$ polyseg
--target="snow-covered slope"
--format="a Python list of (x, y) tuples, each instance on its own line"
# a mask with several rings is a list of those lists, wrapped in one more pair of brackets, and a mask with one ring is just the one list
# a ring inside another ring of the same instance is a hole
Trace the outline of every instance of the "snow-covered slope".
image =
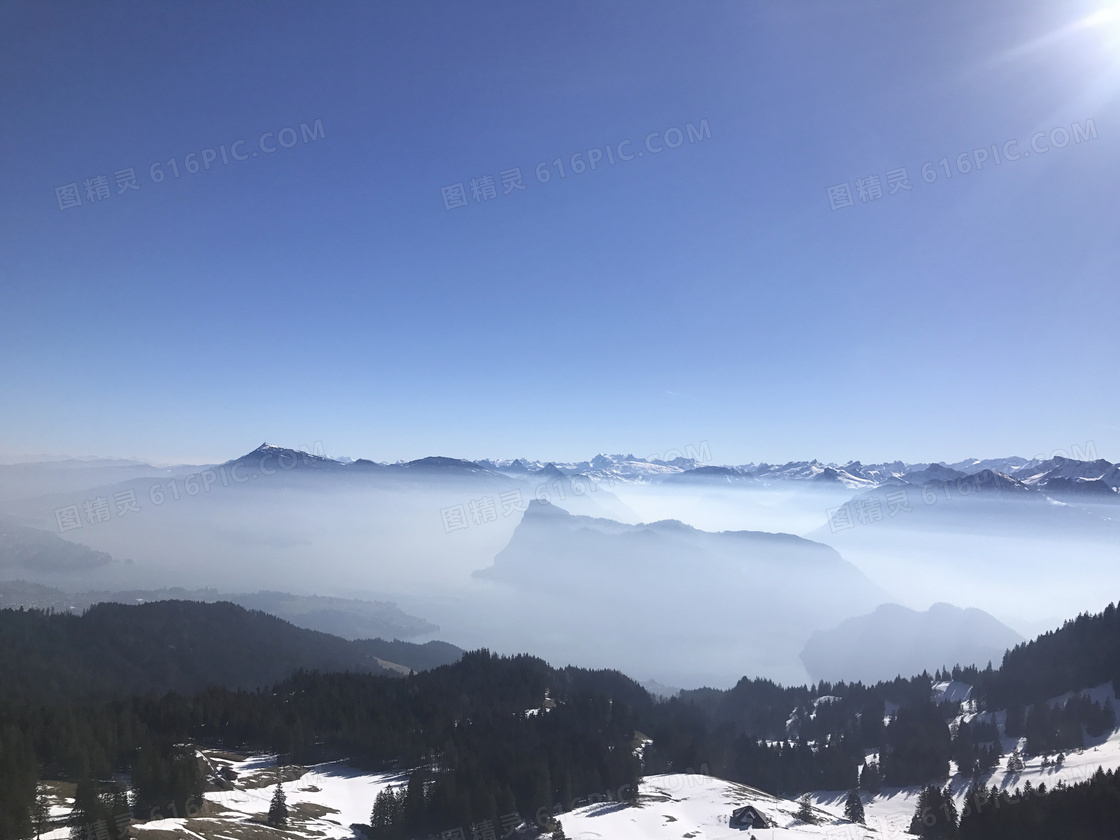
[[(134, 824), (133, 828), (140, 840), (162, 838), (170, 831), (177, 836), (219, 840), (239, 840), (250, 837), (355, 838), (351, 825), (368, 823), (374, 799), (383, 788), (407, 782), (407, 778), (392, 774), (373, 774), (360, 771), (340, 762), (311, 766), (296, 779), (283, 782), (291, 822), (284, 832), (274, 832), (263, 825), (275, 787), (269, 783), (274, 777), (276, 757), (267, 754), (233, 761), (221, 753), (205, 752), (205, 760), (214, 768), (231, 768), (238, 775), (232, 790), (207, 792), (204, 796), (208, 806), (203, 812), (190, 817), (169, 818)], [(285, 775), (301, 772), (303, 768), (285, 768)]]
[[(847, 791), (815, 791), (811, 795), (815, 825), (797, 819), (799, 804), (747, 786), (696, 773), (652, 775), (640, 782), (636, 795), (628, 788), (579, 801), (572, 810), (556, 815), (571, 840), (748, 840), (828, 838), (832, 840), (903, 840), (915, 810), (919, 788), (886, 788), (873, 797), (863, 794), (867, 825), (852, 824), (842, 817)], [(263, 825), (274, 789), (275, 755), (236, 756), (207, 750), (201, 754), (212, 772), (227, 768), (237, 773), (231, 789), (205, 793), (206, 807), (202, 813), (133, 823), (133, 836), (143, 840), (185, 837), (201, 840), (256, 840), (273, 837), (342, 839), (358, 837), (350, 826), (367, 823), (374, 799), (385, 786), (406, 783), (406, 774), (365, 773), (340, 762), (284, 770), (284, 788), (291, 817), (290, 826), (281, 833)], [(1061, 780), (1070, 785), (1089, 779), (1099, 766), (1107, 770), (1120, 767), (1120, 729), (1095, 745), (1067, 754), (1063, 767), (1043, 766), (1041, 757), (1026, 758), (1024, 772), (1009, 775), (1001, 766), (986, 782), (1010, 795), (999, 807), (1014, 807), (1014, 791), (1029, 781), (1035, 789), (1043, 782), (1050, 789)], [(773, 827), (761, 829), (731, 828), (729, 821), (733, 810), (751, 804)], [(965, 807), (969, 780), (956, 773), (950, 781), (960, 811)], [(69, 829), (61, 826), (43, 835), (44, 840), (67, 840)], [(1110, 686), (1102, 686), (1089, 692), (1096, 700), (1115, 699)], [(51, 812), (61, 817), (73, 803), (67, 799)], [(1004, 739), (1006, 752), (1016, 748), (1016, 740)]]
[[(571, 840), (675, 840), (682, 837), (709, 840), (750, 838), (751, 831), (729, 827), (731, 812), (744, 805), (753, 805), (774, 828), (752, 830), (760, 838), (879, 838), (877, 831), (852, 824), (840, 816), (843, 807), (815, 807), (813, 813), (816, 825), (797, 820), (798, 804), (752, 788), (700, 774), (682, 773), (647, 777), (639, 785), (636, 797), (630, 788), (589, 798), (578, 808), (556, 815)], [(401, 775), (362, 773), (340, 762), (309, 767), (299, 778), (283, 783), (292, 820), (283, 836), (305, 838), (354, 838), (350, 825), (367, 823), (374, 798), (385, 786), (406, 781)], [(214, 768), (228, 767), (238, 774), (232, 790), (207, 793), (208, 812), (194, 816), (163, 819), (133, 825), (139, 839), (161, 840), (171, 831), (177, 836), (221, 840), (274, 836), (262, 825), (274, 788), (263, 784), (274, 772), (276, 756), (264, 755), (238, 760), (207, 752), (206, 761)]]
[[(1001, 800), (1001, 807), (1014, 807), (1016, 788), (1021, 790), (1027, 781), (1036, 789), (1044, 783), (1049, 790), (1061, 781), (1068, 785), (1087, 781), (1099, 767), (1108, 770), (1120, 767), (1120, 731), (1116, 731), (1104, 742), (1082, 750), (1068, 753), (1062, 767), (1042, 767), (1042, 757), (1025, 758), (1025, 770), (1017, 774), (1008, 774), (1002, 765), (985, 783), (988, 790), (994, 785), (1007, 795), (1007, 800)], [(904, 788), (884, 787), (876, 797), (863, 795), (867, 827), (877, 829), (883, 838), (904, 838), (916, 809), (920, 789), (916, 787)], [(816, 791), (811, 798), (820, 807), (838, 812), (842, 811), (847, 791)], [(959, 813), (963, 811), (968, 797), (969, 779), (956, 773), (950, 782)], [(1010, 748), (1014, 748), (1014, 741), (1006, 741)]]
[[(1070, 785), (1088, 781), (1098, 769), (1113, 770), (1120, 768), (1120, 728), (1106, 737), (1090, 740), (1084, 749), (1067, 752), (1061, 767), (1056, 766), (1052, 756), (1024, 756), (1024, 771), (1017, 773), (1009, 773), (1004, 762), (983, 782), (988, 790), (994, 786), (1008, 796), (1001, 800), (1000, 807), (1014, 807), (1016, 789), (1021, 790), (1028, 781), (1035, 791), (1043, 784), (1050, 790), (1060, 782)], [(884, 787), (876, 797), (863, 796), (868, 827), (878, 828), (885, 838), (904, 837), (916, 809), (920, 787)], [(967, 803), (971, 780), (967, 775), (958, 772), (955, 764), (950, 762), (952, 777), (948, 780), (959, 812), (963, 813)], [(952, 700), (967, 697), (971, 686), (958, 682), (946, 682), (934, 686), (937, 699)], [(816, 791), (812, 797), (814, 802), (823, 808), (842, 809), (847, 791)], [(1077, 694), (1084, 694), (1099, 703), (1118, 703), (1111, 684), (1104, 684)], [(1025, 739), (1003, 737), (1001, 742), (1005, 755), (1025, 747)], [(1052, 705), (1061, 703), (1073, 696), (1073, 692), (1049, 700)], [(995, 716), (1001, 730), (1005, 712), (996, 712)], [(959, 715), (958, 720), (969, 720), (976, 715), (970, 712)]]
[[(877, 838), (882, 836), (874, 829), (852, 824), (840, 816), (844, 805), (817, 806), (813, 812), (818, 824), (803, 823), (796, 818), (797, 803), (775, 797), (753, 788), (698, 774), (671, 774), (647, 777), (640, 785), (636, 804), (607, 801), (578, 808), (558, 816), (567, 836), (573, 840), (675, 840), (682, 837), (699, 840), (746, 840), (753, 834), (761, 840), (803, 838)], [(746, 805), (753, 805), (774, 828), (758, 829), (732, 828), (729, 823), (732, 811)]]

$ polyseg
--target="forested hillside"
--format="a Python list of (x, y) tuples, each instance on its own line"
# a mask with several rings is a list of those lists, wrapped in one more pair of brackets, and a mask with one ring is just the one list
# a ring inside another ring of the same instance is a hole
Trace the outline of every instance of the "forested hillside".
[[(484, 821), (516, 810), (529, 815), (542, 807), (634, 783), (643, 774), (693, 769), (789, 797), (808, 790), (833, 790), (945, 784), (952, 762), (979, 792), (992, 770), (1004, 761), (1004, 737), (1023, 738), (1025, 752), (1043, 756), (1080, 748), (1114, 730), (1117, 721), (1111, 704), (1080, 693), (1107, 678), (1120, 648), (1115, 608), (1076, 620), (1008, 653), (1000, 668), (958, 668), (868, 686), (844, 682), (791, 687), (745, 677), (733, 689), (691, 691), (657, 704), (641, 686), (618, 672), (556, 669), (531, 656), (502, 657), (478, 650), (451, 664), (405, 677), (372, 673), (371, 657), (393, 653), (399, 643), (346, 642), (227, 604), (166, 603), (138, 606), (102, 605), (81, 616), (0, 610), (0, 839), (28, 829), (37, 778), (77, 781), (89, 808), (125, 807), (140, 818), (201, 793), (204, 780), (189, 744), (276, 752), (295, 764), (346, 758), (360, 767), (407, 770), (423, 800), (382, 802), (382, 810), (407, 812), (410, 833)], [(1076, 802), (1108, 802), (1115, 780), (1107, 776), (1084, 791), (1042, 799), (1031, 806), (1035, 825), (1051, 825)], [(960, 831), (992, 825), (992, 838), (1022, 828), (1023, 810), (1011, 822), (965, 815)], [(937, 702), (936, 683), (953, 679), (973, 686), (970, 701)], [(131, 802), (104, 780), (131, 772)]]
[(616, 673), (553, 668), (528, 656), (501, 658), (479, 650), (457, 663), (402, 679), (378, 675), (298, 673), (267, 692), (209, 689), (191, 698), (176, 694), (125, 698), (105, 703), (79, 703), (59, 708), (5, 699), (0, 705), (0, 837), (21, 837), (29, 828), (37, 777), (76, 780), (96, 810), (99, 792), (112, 802), (113, 787), (99, 782), (119, 772), (133, 773), (133, 812), (141, 818), (174, 808), (181, 813), (203, 790), (203, 778), (194, 754), (175, 745), (185, 742), (276, 751), (288, 762), (309, 763), (345, 757), (356, 766), (414, 768), (411, 774), (427, 791), (422, 810), (410, 818), (418, 832), (488, 819), (514, 811), (531, 814), (558, 801), (635, 783), (642, 769), (634, 750), (635, 726), (653, 704), (639, 685)]
[(0, 673), (4, 674), (2, 696), (53, 703), (69, 703), (77, 696), (117, 697), (150, 691), (194, 693), (214, 685), (236, 688), (260, 688), (282, 680), (298, 669), (384, 673), (378, 658), (419, 669), (456, 656), (438, 643), (428, 646), (378, 640), (348, 641), (321, 632), (302, 629), (270, 615), (225, 602), (161, 601), (138, 605), (96, 604), (82, 615), (26, 610), (0, 610)]

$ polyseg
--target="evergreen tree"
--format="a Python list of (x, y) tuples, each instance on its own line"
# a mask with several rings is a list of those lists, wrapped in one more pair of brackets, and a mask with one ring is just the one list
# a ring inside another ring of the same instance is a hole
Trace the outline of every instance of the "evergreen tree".
[(376, 836), (391, 836), (393, 830), (400, 823), (400, 810), (397, 796), (392, 786), (388, 786), (377, 794), (371, 816), (371, 826)]
[(924, 784), (947, 777), (952, 749), (952, 738), (941, 711), (929, 701), (900, 707), (887, 729), (889, 748), (883, 753), (882, 764), (884, 781), (890, 785), (906, 786)]
[(103, 820), (107, 824), (106, 815), (100, 796), (100, 791), (97, 783), (87, 777), (79, 779), (76, 786), (74, 806), (69, 819), (70, 830), (69, 835), (72, 840), (83, 840), (94, 826)]
[(1022, 736), (1023, 732), (1025, 713), (1025, 706), (1020, 702), (1013, 702), (1007, 706), (1004, 730), (1007, 736), (1017, 738)]
[(269, 825), (275, 827), (286, 827), (288, 820), (288, 809), (286, 803), (286, 798), (282, 788), (282, 784), (278, 780), (269, 808), (267, 820)]
[(1018, 774), (1024, 771), (1025, 765), (1020, 751), (1017, 749), (1008, 756), (1006, 767), (1006, 771), (1010, 774)]
[(957, 728), (953, 736), (952, 749), (952, 756), (960, 772), (971, 775), (975, 773), (979, 757), (979, 750), (976, 743), (975, 735), (971, 726), (966, 722), (962, 722)]
[(127, 840), (131, 823), (131, 811), (127, 792), (122, 786), (114, 784), (108, 804), (110, 823), (110, 829), (115, 835), (118, 840)]
[(0, 712), (0, 838), (23, 838), (31, 835), (38, 768), (30, 738), (16, 726), (5, 726), (4, 716)]
[(845, 805), (844, 813), (846, 818), (853, 823), (865, 824), (865, 816), (864, 807), (858, 789), (853, 789), (849, 791)]
[(873, 796), (878, 794), (881, 788), (881, 776), (877, 762), (867, 762), (862, 769), (859, 776), (859, 787)]
[(934, 785), (929, 785), (922, 789), (908, 832), (914, 834), (925, 840), (954, 840), (958, 835), (958, 814), (954, 800), (948, 788), (942, 789)]
[(49, 803), (46, 786), (41, 782), (37, 785), (35, 798), (32, 813), (32, 820), (37, 840), (46, 829), (49, 821)]
[(817, 820), (815, 814), (814, 816), (812, 801), (809, 793), (804, 793), (798, 799), (798, 810), (795, 816), (799, 820), (808, 824), (815, 824)]
[(426, 831), (426, 820), (428, 801), (426, 795), (426, 772), (422, 769), (416, 769), (410, 776), (403, 798), (402, 809), (403, 827), (406, 832), (419, 834)]
[(157, 819), (184, 815), (191, 799), (197, 801), (202, 798), (203, 780), (193, 749), (166, 743), (159, 744), (148, 743), (138, 751), (132, 769), (133, 792), (135, 809), (142, 818)]

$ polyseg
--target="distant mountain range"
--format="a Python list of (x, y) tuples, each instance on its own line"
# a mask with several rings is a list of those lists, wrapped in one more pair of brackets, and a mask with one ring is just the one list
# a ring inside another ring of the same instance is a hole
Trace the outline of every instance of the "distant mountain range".
[(224, 594), (215, 589), (179, 589), (67, 592), (48, 586), (17, 580), (0, 582), (0, 608), (48, 609), (58, 612), (82, 612), (99, 603), (135, 604), (171, 600), (211, 603), (226, 601), (251, 610), (260, 610), (303, 628), (331, 634), (349, 640), (378, 638), (405, 639), (438, 631), (437, 625), (403, 612), (394, 603), (264, 591), (252, 593)]
[(807, 482), (837, 484), (857, 491), (892, 485), (922, 486), (932, 481), (957, 481), (980, 475), (994, 475), (1011, 479), (1009, 486), (1057, 497), (1111, 500), (1120, 497), (1120, 466), (1102, 459), (1089, 461), (1057, 456), (1044, 460), (1013, 457), (980, 460), (970, 459), (954, 463), (907, 463), (900, 461), (866, 465), (857, 460), (841, 465), (816, 461), (797, 461), (780, 464), (713, 465), (703, 460), (703, 451), (669, 460), (647, 459), (628, 454), (600, 455), (581, 462), (546, 462), (524, 459), (471, 461), (444, 457), (432, 457), (393, 464), (373, 462), (365, 459), (340, 461), (264, 444), (256, 450), (224, 465), (250, 467), (264, 459), (274, 459), (281, 468), (313, 468), (356, 472), (373, 471), (396, 475), (461, 475), (550, 480), (579, 478), (605, 483), (746, 483), (763, 485), (774, 482)]
[(1102, 459), (1082, 460), (1059, 456), (1043, 460), (1012, 457), (929, 463), (886, 462), (868, 465), (855, 460), (844, 464), (826, 463), (817, 460), (733, 465), (714, 465), (705, 447), (688, 449), (689, 454), (667, 460), (639, 457), (632, 454), (599, 454), (586, 461), (560, 462), (525, 459), (487, 459), (476, 461), (440, 456), (391, 463), (349, 458), (337, 459), (265, 443), (248, 453), (220, 464), (162, 468), (130, 462), (74, 460), (0, 466), (0, 499), (67, 491), (82, 487), (113, 484), (133, 479), (186, 474), (203, 469), (220, 470), (221, 481), (243, 483), (255, 477), (315, 471), (341, 476), (373, 475), (398, 478), (469, 477), (475, 480), (525, 480), (543, 482), (577, 479), (609, 484), (696, 483), (768, 485), (777, 482), (804, 482), (836, 485), (859, 491), (892, 485), (921, 486), (932, 481), (957, 481), (988, 472), (1015, 480), (1015, 485), (1049, 495), (1112, 500), (1120, 495), (1120, 465)]
[(964, 609), (946, 603), (936, 603), (923, 613), (894, 604), (883, 604), (870, 614), (847, 619), (835, 627), (814, 632), (800, 655), (813, 681), (858, 680), (868, 684), (954, 665), (975, 665), (982, 668), (990, 661), (998, 667), (1005, 652), (1023, 641), (1023, 637), (984, 611), (972, 608)]
[[(137, 506), (178, 520), (204, 516), (162, 501), (225, 502), (231, 518), (226, 529), (230, 537), (289, 549), (307, 536), (290, 528), (249, 529), (246, 524), (278, 508), (297, 491), (322, 499), (324, 490), (388, 493), (377, 508), (399, 507), (397, 522), (411, 515), (439, 525), (440, 511), (458, 500), (467, 516), (466, 501), (512, 494), (517, 512), (531, 499), (554, 502), (572, 513), (634, 521), (634, 513), (610, 488), (630, 486), (764, 490), (788, 487), (829, 490), (832, 506), (837, 492), (854, 494), (844, 509), (833, 508), (822, 530), (801, 532), (815, 538), (838, 531), (836, 516), (855, 521), (864, 507), (881, 521), (909, 526), (921, 519), (936, 522), (973, 517), (974, 504), (933, 505), (934, 500), (992, 500), (1055, 503), (1035, 524), (1057, 524), (1077, 531), (1112, 534), (1117, 523), (1097, 508), (1120, 501), (1120, 466), (1105, 460), (1076, 460), (1057, 456), (1044, 460), (1015, 457), (942, 463), (826, 464), (818, 461), (722, 466), (706, 463), (704, 451), (668, 460), (601, 454), (583, 462), (561, 463), (521, 459), (471, 461), (447, 457), (431, 457), (391, 464), (362, 459), (340, 460), (265, 443), (249, 453), (218, 465), (144, 469), (131, 463), (76, 461), (0, 466), (0, 501), (8, 518), (0, 517), (0, 578), (45, 573), (91, 572), (122, 558), (122, 549), (132, 551), (137, 542), (112, 542), (102, 530), (74, 530), (60, 539), (62, 515), (68, 509), (74, 526), (84, 528), (90, 503), (100, 499), (104, 508), (123, 496), (135, 499)], [(923, 515), (888, 518), (896, 499)], [(260, 496), (260, 506), (233, 513), (234, 496), (247, 503)], [(16, 487), (25, 485), (31, 493), (50, 488), (48, 494), (15, 498)], [(1003, 512), (1018, 516), (1018, 505)]]
[[(267, 444), (222, 464), (163, 468), (109, 461), (0, 466), (0, 580), (17, 578), (70, 591), (158, 592), (162, 587), (182, 587), (180, 598), (207, 585), (228, 593), (270, 589), (346, 596), (338, 601), (241, 601), (310, 628), (354, 638), (370, 635), (409, 637), (409, 616), (381, 614), (395, 625), (378, 624), (342, 603), (354, 593), (395, 601), (439, 622), (445, 637), (480, 645), (515, 635), (522, 648), (596, 665), (622, 661), (634, 673), (685, 686), (724, 680), (732, 668), (790, 681), (806, 676), (799, 654), (813, 631), (868, 613), (886, 600), (920, 604), (959, 600), (954, 575), (978, 575), (985, 582), (967, 602), (1024, 621), (1015, 603), (1048, 588), (1044, 617), (1074, 611), (1082, 597), (1054, 557), (1067, 556), (1080, 573), (1111, 581), (1120, 522), (1115, 514), (1120, 467), (1105, 460), (998, 458), (941, 463), (863, 462), (717, 465), (705, 448), (659, 458), (601, 454), (579, 462), (432, 457), (397, 463), (343, 459)], [(114, 511), (118, 497), (134, 498), (140, 510), (123, 516)], [(110, 505), (111, 519), (92, 520), (86, 502)], [(58, 511), (71, 508), (76, 528), (62, 533)], [(1012, 559), (1032, 572), (1013, 576), (1002, 571)], [(710, 533), (673, 521), (652, 521), (672, 516), (712, 528)], [(737, 646), (729, 658), (718, 653), (728, 637)], [(1013, 544), (993, 550), (993, 538), (1014, 538)], [(902, 495), (904, 516), (891, 506)], [(608, 658), (605, 639), (620, 652)], [(551, 499), (551, 510), (531, 502)]]

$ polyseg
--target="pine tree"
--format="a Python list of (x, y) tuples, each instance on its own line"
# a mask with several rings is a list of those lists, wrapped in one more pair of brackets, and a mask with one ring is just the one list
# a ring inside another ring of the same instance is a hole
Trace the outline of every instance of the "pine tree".
[(80, 778), (76, 786), (75, 799), (74, 805), (69, 819), (71, 840), (82, 840), (94, 826), (105, 819), (103, 804), (100, 797), (100, 791), (98, 783), (89, 778)]
[(874, 762), (868, 762), (864, 766), (859, 775), (859, 787), (873, 796), (877, 795), (881, 788), (881, 777), (878, 764)]
[(421, 833), (426, 830), (428, 801), (425, 788), (426, 774), (423, 769), (415, 769), (410, 776), (404, 794), (401, 808), (404, 831), (414, 833)]
[(853, 789), (849, 791), (845, 805), (844, 813), (846, 818), (853, 823), (865, 824), (865, 816), (864, 807), (858, 789)]
[(1005, 734), (1009, 737), (1013, 737), (1017, 738), (1023, 735), (1023, 730), (1025, 714), (1025, 707), (1018, 702), (1009, 703), (1006, 713), (1004, 728)]
[(935, 786), (931, 785), (922, 789), (919, 795), (917, 806), (909, 828), (909, 833), (917, 835), (925, 840), (952, 840), (957, 837), (959, 820), (955, 803), (948, 787), (943, 790)]
[(810, 794), (804, 793), (798, 799), (798, 810), (795, 816), (799, 820), (808, 824), (816, 824), (816, 818), (813, 812), (813, 808)]
[(403, 790), (399, 793), (390, 785), (385, 788), (376, 796), (371, 816), (371, 825), (374, 837), (389, 837), (398, 835), (402, 820)]
[(271, 801), (267, 818), (268, 824), (274, 827), (286, 827), (288, 820), (288, 809), (286, 803), (286, 798), (282, 788), (282, 784), (278, 780), (275, 792)]
[(392, 799), (391, 786), (381, 790), (375, 798), (371, 814), (370, 824), (373, 829), (380, 829), (388, 827), (391, 823), (391, 809), (390, 800)]
[(131, 823), (131, 809), (129, 804), (127, 791), (121, 786), (115, 785), (108, 804), (111, 821), (111, 829), (119, 840), (127, 840)]
[(1009, 774), (1018, 774), (1024, 771), (1025, 765), (1019, 750), (1015, 750), (1009, 755), (1006, 766), (1006, 769)]
[(35, 831), (37, 840), (48, 826), (49, 820), (49, 803), (46, 787), (41, 781), (37, 786), (32, 815), (33, 826)]

